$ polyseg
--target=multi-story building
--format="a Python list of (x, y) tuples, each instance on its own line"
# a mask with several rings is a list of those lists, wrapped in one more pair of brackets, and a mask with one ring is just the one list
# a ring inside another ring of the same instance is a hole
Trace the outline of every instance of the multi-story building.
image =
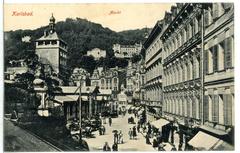
[[(219, 143), (221, 139), (230, 142), (228, 132), (232, 131), (231, 127), (234, 125), (233, 120), (233, 96), (234, 98), (233, 81), (234, 77), (233, 72), (233, 9), (231, 4), (213, 3), (211, 4), (188, 3), (184, 4), (177, 4), (177, 6), (172, 6), (171, 13), (166, 13), (164, 20), (164, 26), (161, 38), (163, 45), (163, 87), (164, 101), (163, 105), (164, 115), (174, 125), (169, 127), (177, 126), (168, 131), (168, 135), (172, 143), (179, 144), (187, 149), (189, 145), (195, 147), (201, 136), (204, 135)], [(212, 147), (208, 148), (206, 142), (199, 145), (208, 150)]]
[(158, 21), (151, 32), (144, 44), (145, 54), (145, 84), (144, 86), (146, 94), (145, 100), (145, 104), (148, 108), (147, 115), (147, 121), (151, 121), (155, 119), (153, 118), (160, 117), (162, 113), (162, 101), (163, 103), (162, 96), (162, 42), (160, 38), (163, 26), (163, 21)]
[(95, 48), (89, 51), (87, 51), (87, 56), (93, 56), (95, 60), (99, 60), (101, 57), (104, 58), (106, 57), (106, 51), (104, 50), (102, 50), (98, 48)]
[(228, 139), (226, 140), (233, 142), (234, 140), (233, 130), (234, 124), (234, 9), (232, 3), (215, 3), (207, 7), (205, 11), (205, 21), (204, 42), (204, 52), (205, 54), (204, 59), (205, 63), (204, 64), (205, 68), (204, 75), (204, 95), (203, 114), (203, 118), (204, 124), (200, 128), (213, 134), (219, 137), (230, 138), (230, 140)]
[(139, 54), (142, 48), (142, 44), (141, 43), (137, 44), (137, 43), (133, 45), (126, 45), (114, 44), (113, 46), (114, 56), (118, 58), (124, 58), (128, 59), (132, 58), (134, 54)]
[(18, 75), (28, 72), (28, 70), (29, 70), (27, 65), (25, 61), (24, 63), (24, 60), (16, 60), (18, 61), (13, 60), (11, 61), (10, 61), (8, 65), (4, 74), (4, 76), (5, 78), (3, 79), (7, 80), (14, 81), (17, 75)]
[(40, 38), (36, 40), (36, 50), (35, 48), (36, 53), (39, 57), (39, 61), (44, 64), (50, 65), (53, 69), (54, 72), (61, 80), (66, 81), (68, 72), (67, 65), (68, 52), (67, 49), (67, 43), (60, 38), (55, 30), (55, 19), (52, 14), (50, 19), (49, 28), (44, 31), (44, 35)]
[(90, 86), (90, 78), (89, 80), (90, 74), (87, 72), (88, 71), (82, 68), (75, 68), (73, 71), (71, 78), (72, 82), (73, 80), (73, 85), (75, 86), (79, 86), (81, 81), (81, 86), (85, 87), (86, 86)]
[(112, 90), (113, 97), (111, 97), (115, 100), (117, 99), (117, 95), (120, 91), (120, 83), (122, 82), (120, 77), (120, 73), (121, 73), (118, 67), (107, 69), (102, 68), (104, 67), (99, 67), (95, 69), (91, 77), (90, 78), (91, 82), (91, 86), (99, 86), (100, 89), (108, 89)]

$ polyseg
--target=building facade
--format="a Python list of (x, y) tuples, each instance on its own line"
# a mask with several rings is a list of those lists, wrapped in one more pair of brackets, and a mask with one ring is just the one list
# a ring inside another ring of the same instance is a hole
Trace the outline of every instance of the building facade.
[(112, 90), (113, 95), (112, 96), (113, 100), (117, 100), (117, 95), (120, 91), (120, 82), (121, 82), (119, 78), (120, 76), (119, 69), (118, 67), (107, 69), (102, 68), (104, 67), (99, 67), (95, 69), (91, 77), (90, 78), (91, 82), (91, 86), (99, 86), (100, 89), (108, 89)]
[(52, 16), (51, 15), (49, 26), (44, 32), (44, 35), (40, 38), (36, 40), (35, 45), (36, 45), (36, 49), (35, 50), (37, 55), (39, 56), (39, 60), (42, 64), (49, 65), (53, 68), (54, 73), (61, 79), (65, 81), (67, 80), (67, 75), (68, 71), (67, 66), (68, 53), (67, 48), (67, 43), (61, 39), (60, 38), (57, 33), (55, 29), (55, 18)]
[(233, 130), (234, 124), (234, 73), (234, 11), (233, 4), (229, 3), (215, 3), (207, 7), (205, 11), (205, 23), (204, 46), (205, 55), (204, 88), (204, 107), (203, 111), (204, 125), (200, 127), (204, 130), (207, 128), (212, 130), (217, 132), (212, 133), (220, 136), (220, 133), (224, 133), (225, 138), (228, 134), (231, 139), (232, 143), (235, 137), (230, 134)]
[(28, 72), (29, 70), (27, 65), (25, 61), (24, 63), (24, 60), (16, 60), (18, 61), (13, 60), (11, 61), (10, 61), (7, 67), (5, 73), (4, 71), (4, 76), (5, 78), (3, 79), (7, 80), (14, 81), (17, 75), (18, 75)]
[(202, 131), (210, 137), (217, 137), (214, 139), (220, 139), (232, 143), (230, 139), (234, 137), (231, 132), (234, 124), (233, 111), (234, 88), (233, 57), (233, 8), (232, 4), (218, 3), (209, 3), (205, 4), (193, 3), (187, 3), (183, 4), (177, 4), (177, 6), (172, 6), (170, 13), (166, 13), (164, 19), (164, 26), (161, 38), (163, 45), (163, 99), (164, 118), (168, 119), (176, 128), (171, 130), (169, 139), (172, 143), (183, 144), (185, 148), (189, 148), (189, 144), (195, 147), (192, 138), (198, 137), (201, 134), (195, 134), (199, 131)]
[(145, 105), (146, 105), (148, 109), (147, 114), (147, 119), (150, 121), (154, 120), (154, 118), (158, 116), (159, 118), (162, 114), (162, 105), (163, 101), (162, 92), (162, 48), (163, 48), (161, 39), (160, 38), (162, 30), (163, 25), (162, 21), (158, 21), (150, 34), (144, 44), (145, 54), (145, 84), (144, 86), (146, 95), (145, 100)]
[[(85, 87), (86, 86), (90, 86), (90, 80), (89, 80), (90, 74), (87, 72), (88, 71), (82, 68), (75, 68), (73, 71), (71, 78), (71, 81), (73, 81), (73, 85), (75, 86), (79, 86), (80, 84), (80, 79), (81, 81), (81, 86)], [(88, 82), (89, 81), (89, 84)]]
[(87, 51), (87, 56), (93, 56), (95, 60), (99, 60), (101, 57), (104, 58), (106, 57), (106, 51), (104, 50), (102, 50), (98, 48), (95, 48), (89, 51)]
[(124, 58), (128, 59), (132, 58), (134, 54), (139, 54), (142, 48), (142, 44), (141, 43), (139, 44), (135, 43), (137, 44), (131, 45), (126, 45), (114, 44), (113, 46), (114, 56), (118, 58)]

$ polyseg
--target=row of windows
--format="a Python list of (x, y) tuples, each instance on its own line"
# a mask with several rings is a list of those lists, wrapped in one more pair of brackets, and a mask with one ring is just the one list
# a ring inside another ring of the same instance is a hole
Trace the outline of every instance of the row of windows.
[(199, 99), (195, 97), (196, 98), (187, 98), (184, 97), (176, 99), (171, 99), (169, 98), (165, 99), (165, 108), (164, 106), (165, 111), (173, 114), (180, 115), (186, 117), (191, 117), (197, 119), (201, 118), (200, 117), (200, 103)]
[(221, 71), (225, 69), (232, 68), (234, 63), (234, 56), (233, 41), (233, 37), (228, 37), (230, 38), (227, 38), (221, 42), (206, 50), (206, 56), (205, 60), (206, 64), (206, 73), (209, 74), (219, 71)]
[(113, 78), (113, 79), (101, 79), (101, 84), (106, 84), (104, 83), (109, 84), (110, 83), (111, 85), (112, 81), (113, 80), (113, 83), (116, 84), (118, 83), (118, 79), (117, 78)]
[(156, 89), (154, 90), (148, 90), (146, 91), (147, 97), (146, 96), (147, 100), (154, 101), (162, 101), (162, 90), (160, 89)]
[(58, 43), (59, 42), (55, 40), (49, 41), (51, 40), (48, 40), (44, 41), (39, 41), (38, 40), (37, 45), (54, 45)]
[(168, 56), (181, 46), (190, 39), (197, 33), (200, 31), (201, 26), (200, 15), (191, 19), (191, 21), (190, 21), (175, 31), (179, 31), (177, 32), (176, 32), (170, 37), (166, 41), (164, 47), (164, 58), (168, 57)]
[(204, 99), (204, 116), (205, 120), (207, 120), (211, 122), (214, 122), (226, 125), (232, 125), (232, 113), (233, 99), (233, 95), (229, 94), (218, 94), (220, 95), (215, 95), (205, 96)]
[(146, 76), (146, 81), (152, 80), (153, 79), (157, 77), (162, 75), (162, 65), (159, 61), (155, 66), (151, 67), (148, 71), (147, 69)]
[(159, 51), (162, 46), (162, 42), (161, 44), (162, 40), (161, 42), (160, 38), (161, 37), (157, 38), (157, 40), (149, 46), (149, 47), (146, 51), (146, 61), (148, 61), (151, 57), (157, 53), (157, 51)]
[(182, 63), (178, 65), (172, 65), (172, 66), (167, 68), (164, 72), (165, 77), (164, 82), (164, 84), (165, 86), (182, 82), (190, 80), (199, 78), (200, 76), (200, 57), (197, 57), (193, 56), (192, 59), (185, 63)]

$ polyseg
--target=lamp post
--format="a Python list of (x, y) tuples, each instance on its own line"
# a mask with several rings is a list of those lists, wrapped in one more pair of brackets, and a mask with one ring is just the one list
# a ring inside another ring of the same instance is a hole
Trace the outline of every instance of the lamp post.
[(81, 127), (82, 119), (82, 114), (81, 116), (82, 112), (81, 99), (81, 84), (82, 76), (80, 76), (79, 83), (79, 142), (82, 143), (82, 125)]

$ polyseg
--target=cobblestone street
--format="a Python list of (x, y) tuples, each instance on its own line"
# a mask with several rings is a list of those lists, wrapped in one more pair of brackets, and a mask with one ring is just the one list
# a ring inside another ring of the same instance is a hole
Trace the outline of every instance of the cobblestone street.
[(133, 114), (129, 114), (127, 113), (124, 117), (120, 116), (117, 118), (113, 118), (112, 126), (110, 128), (109, 124), (104, 124), (104, 125), (106, 128), (106, 134), (100, 136), (98, 131), (94, 132), (94, 136), (97, 138), (84, 138), (87, 142), (89, 145), (90, 151), (102, 151), (103, 146), (105, 142), (109, 142), (108, 143), (111, 148), (113, 144), (113, 130), (122, 130), (123, 135), (123, 139), (124, 143), (118, 145), (118, 150), (121, 151), (155, 151), (153, 147), (152, 146), (145, 143), (145, 139), (141, 133), (138, 133), (137, 138), (137, 140), (130, 140), (128, 134), (129, 129), (133, 127), (135, 125), (133, 124), (128, 124), (128, 118)]

